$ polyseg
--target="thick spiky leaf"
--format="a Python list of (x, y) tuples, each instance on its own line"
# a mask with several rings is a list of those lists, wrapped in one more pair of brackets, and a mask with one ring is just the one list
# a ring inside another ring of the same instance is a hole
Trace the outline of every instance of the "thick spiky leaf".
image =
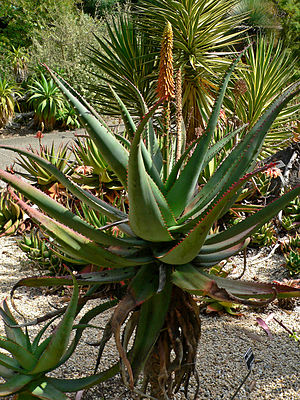
[[(89, 273), (77, 274), (76, 279), (78, 285), (98, 285), (117, 282), (124, 281), (132, 278), (136, 274), (135, 270), (132, 266), (131, 268), (123, 268)], [(74, 283), (70, 276), (38, 276), (36, 277), (24, 278), (18, 281), (14, 286), (12, 290), (12, 296), (17, 287), (36, 287), (55, 286), (59, 286), (66, 285), (70, 286)]]
[(98, 316), (105, 311), (117, 305), (118, 301), (119, 300), (111, 300), (107, 302), (99, 305), (88, 311), (80, 320), (76, 329), (76, 333), (74, 338), (71, 343), (66, 352), (60, 361), (59, 365), (63, 364), (66, 362), (76, 349), (78, 343), (81, 338), (86, 325), (90, 322), (90, 320)]
[(26, 336), (22, 330), (21, 328), (15, 327), (13, 328), (10, 326), (19, 324), (17, 322), (10, 311), (6, 300), (4, 300), (2, 304), (2, 307), (0, 307), (0, 314), (4, 322), (5, 326), (4, 325), (7, 338), (17, 343), (26, 349), (28, 345), (28, 341)]
[(161, 292), (153, 296), (142, 305), (139, 317), (139, 321), (130, 360), (134, 378), (136, 378), (142, 369), (159, 335), (161, 329), (165, 320), (165, 317), (168, 310), (171, 296), (172, 287), (168, 269), (167, 279), (165, 287)]
[(27, 349), (12, 341), (3, 336), (0, 336), (0, 348), (2, 348), (6, 350), (11, 353), (11, 354), (25, 370), (30, 370), (34, 367), (37, 362), (37, 360)]
[(111, 86), (109, 86), (112, 93), (118, 105), (125, 127), (126, 131), (128, 134), (129, 138), (133, 139), (136, 130), (136, 126), (130, 114), (122, 100)]
[(67, 400), (67, 396), (48, 381), (48, 379), (46, 380), (41, 382), (37, 384), (36, 382), (32, 383), (28, 385), (27, 391), (32, 394), (34, 398), (37, 398), (43, 400)]
[[(175, 182), (177, 178), (179, 172), (187, 158), (187, 157), (192, 151), (194, 147), (198, 144), (201, 139), (201, 137), (188, 146), (174, 166), (165, 184), (165, 190), (168, 192)], [(243, 129), (248, 125), (243, 125), (243, 126), (232, 132), (227, 135), (212, 146), (208, 150), (205, 156), (202, 169), (204, 169), (209, 162), (214, 156), (216, 154), (235, 136)]]
[[(23, 370), (17, 360), (7, 355), (0, 353), (0, 365), (1, 367), (2, 365), (4, 373), (6, 371), (10, 371), (10, 374), (14, 374), (16, 372), (22, 372)], [(1, 377), (2, 375), (5, 379), (5, 376), (0, 374)]]
[(138, 130), (137, 130), (132, 143), (129, 160), (128, 173), (128, 192), (130, 208), (129, 215), (130, 226), (137, 235), (146, 240), (156, 241), (170, 241), (173, 237), (169, 234), (164, 217), (173, 221), (174, 218), (163, 195), (158, 188), (155, 190), (151, 189), (156, 185), (146, 171), (142, 155), (141, 146), (141, 135), (144, 130), (140, 129), (145, 120), (142, 120)]
[(66, 350), (68, 345), (73, 324), (76, 314), (78, 299), (79, 294), (78, 285), (75, 278), (72, 273), (73, 283), (73, 293), (70, 302), (64, 315), (58, 326), (52, 334), (51, 339), (48, 345), (44, 351), (41, 355), (36, 365), (30, 372), (31, 375), (46, 371), (49, 371), (56, 367)]
[(27, 375), (19, 375), (19, 374), (14, 376), (7, 380), (7, 382), (0, 384), (0, 395), (3, 396), (7, 396), (15, 393), (22, 389), (25, 386), (32, 380), (32, 377)]
[(235, 67), (239, 61), (243, 53), (241, 53), (238, 58), (234, 61), (224, 77), (220, 89), (219, 94), (217, 98), (206, 129), (199, 141), (191, 157), (180, 174), (178, 178), (170, 189), (167, 195), (167, 199), (176, 217), (177, 217), (181, 214), (188, 204), (194, 193), (203, 165), (210, 142), (216, 127), (225, 93), (230, 77)]
[[(51, 219), (37, 210), (29, 206), (20, 200), (18, 202), (30, 217), (36, 221), (47, 231), (49, 235), (55, 238), (57, 243), (62, 246), (64, 252), (76, 259), (84, 260), (89, 263), (105, 267), (114, 268), (130, 266), (152, 262), (152, 257), (148, 256), (139, 255), (138, 250), (124, 250), (111, 247), (112, 252), (93, 242), (84, 236), (71, 229), (67, 226), (59, 223), (56, 221)], [(124, 254), (125, 256), (120, 255), (118, 254)]]
[(202, 254), (207, 253), (217, 252), (239, 243), (240, 243), (256, 231), (273, 217), (278, 214), (278, 212), (288, 205), (293, 199), (300, 195), (300, 186), (298, 186), (266, 206), (259, 211), (233, 226), (224, 231), (207, 238), (204, 245), (201, 250)]
[[(0, 145), (0, 148), (4, 148), (15, 152), (19, 154), (22, 154), (29, 158), (33, 160), (44, 168), (54, 176), (55, 176), (57, 180), (65, 186), (72, 194), (83, 202), (88, 206), (106, 216), (113, 221), (120, 220), (127, 220), (127, 214), (112, 206), (99, 198), (84, 190), (77, 185), (72, 182), (60, 171), (53, 165), (49, 162), (43, 158), (37, 155), (22, 149), (13, 147), (8, 145)], [(124, 223), (119, 225), (119, 228), (130, 236), (135, 236), (131, 230), (128, 225)]]
[(107, 163), (117, 176), (122, 183), (124, 187), (126, 187), (127, 181), (127, 175), (128, 153), (127, 151), (120, 143), (102, 124), (80, 100), (71, 92), (68, 89), (55, 73), (47, 67), (47, 69), (58, 86), (77, 112), (82, 125), (86, 128), (89, 134), (100, 150), (102, 155)]
[(230, 186), (249, 170), (256, 159), (259, 153), (265, 137), (271, 125), (279, 113), (291, 99), (299, 93), (300, 81), (289, 87), (285, 92), (278, 96), (272, 104), (264, 113), (259, 120), (249, 132), (244, 137), (227, 157), (208, 182), (199, 192), (193, 200), (194, 206), (191, 211), (187, 212), (179, 223), (183, 222), (192, 216), (194, 217), (213, 200), (215, 196), (226, 192)]
[(217, 300), (224, 301), (230, 301), (236, 303), (241, 303), (258, 306), (264, 303), (260, 301), (244, 300), (247, 299), (261, 299), (274, 300), (277, 296), (278, 298), (293, 297), (300, 297), (300, 289), (290, 286), (273, 282), (274, 283), (245, 282), (218, 277), (218, 276), (206, 273), (190, 264), (187, 264), (182, 266), (178, 266), (172, 274), (173, 283), (181, 288), (190, 292), (196, 295), (207, 295)]
[(86, 389), (106, 381), (116, 375), (119, 371), (119, 362), (107, 370), (104, 371), (97, 374), (93, 374), (93, 375), (82, 378), (74, 379), (65, 379), (49, 378), (46, 380), (59, 390), (63, 392), (76, 392), (80, 390)]
[(188, 235), (177, 244), (165, 252), (157, 253), (157, 258), (161, 261), (170, 264), (184, 264), (193, 260), (198, 254), (206, 239), (208, 233), (212, 225), (217, 219), (240, 188), (257, 173), (262, 171), (269, 166), (265, 166), (251, 173), (246, 175), (241, 179), (230, 187), (230, 188), (221, 198), (217, 198), (215, 203), (206, 210), (195, 222), (195, 226), (188, 234)]
[[(137, 244), (141, 241), (133, 239), (119, 239), (93, 227), (77, 215), (72, 213), (71, 211), (38, 189), (14, 175), (10, 174), (5, 171), (0, 170), (0, 178), (12, 185), (12, 186), (37, 205), (45, 212), (58, 221), (74, 229), (97, 243), (104, 245), (110, 245), (119, 246), (123, 244), (127, 246), (131, 244)], [(16, 197), (14, 198), (23, 209), (25, 204), (26, 203)]]
[(225, 260), (241, 251), (243, 249), (249, 244), (250, 240), (251, 239), (249, 239), (235, 245), (222, 250), (204, 254), (200, 251), (197, 257), (193, 260), (193, 264), (199, 266), (203, 267), (207, 267), (212, 266), (222, 261), (223, 260)]

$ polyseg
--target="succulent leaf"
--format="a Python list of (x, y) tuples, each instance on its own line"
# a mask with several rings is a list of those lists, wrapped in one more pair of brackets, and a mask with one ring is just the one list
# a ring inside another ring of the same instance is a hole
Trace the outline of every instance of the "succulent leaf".
[(73, 326), (73, 322), (76, 315), (77, 305), (78, 301), (79, 293), (78, 285), (75, 278), (72, 273), (73, 283), (73, 291), (71, 299), (66, 311), (62, 319), (59, 324), (56, 328), (51, 337), (51, 339), (47, 346), (41, 355), (38, 361), (35, 366), (29, 373), (33, 375), (41, 372), (48, 371), (56, 367), (58, 363), (64, 354), (67, 348), (69, 341), (71, 331)]
[(239, 281), (218, 277), (218, 276), (206, 273), (190, 264), (178, 266), (172, 274), (173, 283), (178, 286), (196, 295), (208, 295), (216, 300), (227, 301), (252, 305), (259, 306), (263, 304), (261, 301), (248, 303), (246, 299), (253, 299), (251, 298), (273, 300), (276, 296), (280, 298), (300, 296), (300, 288), (296, 288), (291, 286), (274, 283), (264, 283)]
[(242, 56), (243, 52), (242, 51), (233, 63), (225, 75), (221, 84), (219, 94), (217, 98), (206, 129), (199, 141), (192, 155), (180, 174), (178, 178), (170, 189), (167, 195), (167, 199), (176, 217), (180, 215), (186, 207), (193, 196), (198, 179), (202, 169), (205, 158), (211, 139), (216, 127), (225, 93), (232, 72)]
[(90, 109), (86, 108), (85, 104), (79, 99), (64, 85), (64, 83), (54, 72), (47, 68), (47, 69), (58, 86), (78, 113), (80, 121), (89, 133), (91, 137), (101, 150), (103, 157), (122, 183), (124, 187), (126, 187), (127, 179), (128, 152), (101, 122), (91, 113)]

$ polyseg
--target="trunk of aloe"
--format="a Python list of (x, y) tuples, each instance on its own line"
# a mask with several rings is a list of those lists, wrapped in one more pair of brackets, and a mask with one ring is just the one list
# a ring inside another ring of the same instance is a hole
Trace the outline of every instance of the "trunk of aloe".
[(166, 320), (159, 337), (148, 359), (144, 369), (144, 391), (149, 383), (151, 390), (151, 396), (159, 400), (161, 400), (172, 397), (172, 393), (177, 392), (182, 384), (186, 392), (192, 373), (197, 377), (195, 366), (197, 347), (200, 338), (201, 330), (201, 325), (198, 306), (190, 294), (174, 286)]

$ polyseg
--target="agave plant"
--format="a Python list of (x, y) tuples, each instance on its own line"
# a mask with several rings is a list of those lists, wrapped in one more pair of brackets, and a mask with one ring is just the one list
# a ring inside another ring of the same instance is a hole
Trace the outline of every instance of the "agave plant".
[[(68, 385), (58, 379), (50, 381), (56, 388), (68, 392), (88, 387), (120, 371), (125, 384), (133, 390), (140, 374), (144, 375), (143, 392), (149, 388), (152, 397), (164, 399), (184, 386), (186, 393), (191, 374), (195, 373), (195, 359), (200, 333), (199, 310), (192, 296), (207, 295), (218, 301), (257, 306), (267, 304), (276, 298), (300, 297), (300, 288), (277, 283), (240, 282), (210, 274), (206, 269), (235, 254), (246, 246), (251, 235), (267, 222), (300, 193), (300, 187), (296, 187), (254, 214), (223, 231), (212, 233), (211, 229), (219, 218), (226, 213), (239, 195), (244, 184), (270, 165), (255, 168), (255, 162), (267, 132), (278, 114), (299, 91), (299, 84), (294, 84), (276, 98), (255, 124), (243, 137), (207, 182), (199, 187), (198, 180), (204, 168), (234, 134), (210, 146), (220, 113), (227, 85), (240, 56), (232, 65), (224, 77), (204, 134), (191, 146), (186, 148), (171, 131), (167, 149), (160, 149), (160, 137), (155, 132), (160, 123), (156, 121), (158, 108), (168, 100), (168, 93), (149, 110), (137, 90), (145, 114), (136, 125), (118, 95), (111, 91), (120, 109), (130, 141), (130, 148), (107, 127), (88, 103), (63, 79), (48, 69), (53, 79), (76, 110), (82, 123), (107, 163), (124, 187), (129, 205), (125, 210), (111, 205), (78, 186), (48, 161), (33, 153), (5, 145), (0, 147), (25, 155), (53, 174), (70, 192), (89, 207), (106, 216), (111, 222), (99, 228), (88, 224), (85, 220), (17, 176), (0, 170), (0, 177), (22, 193), (43, 211), (31, 207), (16, 197), (18, 203), (56, 242), (67, 255), (94, 265), (105, 271), (76, 276), (77, 283), (89, 285), (123, 281), (127, 289), (125, 296), (119, 301), (104, 332), (99, 351), (100, 358), (107, 341), (113, 335), (121, 360), (120, 367), (116, 366), (92, 378), (71, 381)], [(57, 278), (44, 277), (22, 279), (17, 286), (72, 285), (72, 279), (66, 276)], [(121, 237), (110, 234), (110, 228), (117, 227), (122, 233)], [(30, 375), (26, 373), (26, 385)]]

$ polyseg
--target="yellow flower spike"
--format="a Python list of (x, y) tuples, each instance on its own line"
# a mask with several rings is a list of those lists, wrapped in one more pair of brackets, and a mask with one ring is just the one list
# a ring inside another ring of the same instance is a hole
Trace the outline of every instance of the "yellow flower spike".
[(173, 48), (173, 33), (171, 24), (167, 21), (163, 34), (160, 56), (160, 62), (158, 84), (158, 92), (159, 98), (165, 98), (167, 99), (175, 97), (175, 87), (173, 75), (173, 56), (172, 52)]

